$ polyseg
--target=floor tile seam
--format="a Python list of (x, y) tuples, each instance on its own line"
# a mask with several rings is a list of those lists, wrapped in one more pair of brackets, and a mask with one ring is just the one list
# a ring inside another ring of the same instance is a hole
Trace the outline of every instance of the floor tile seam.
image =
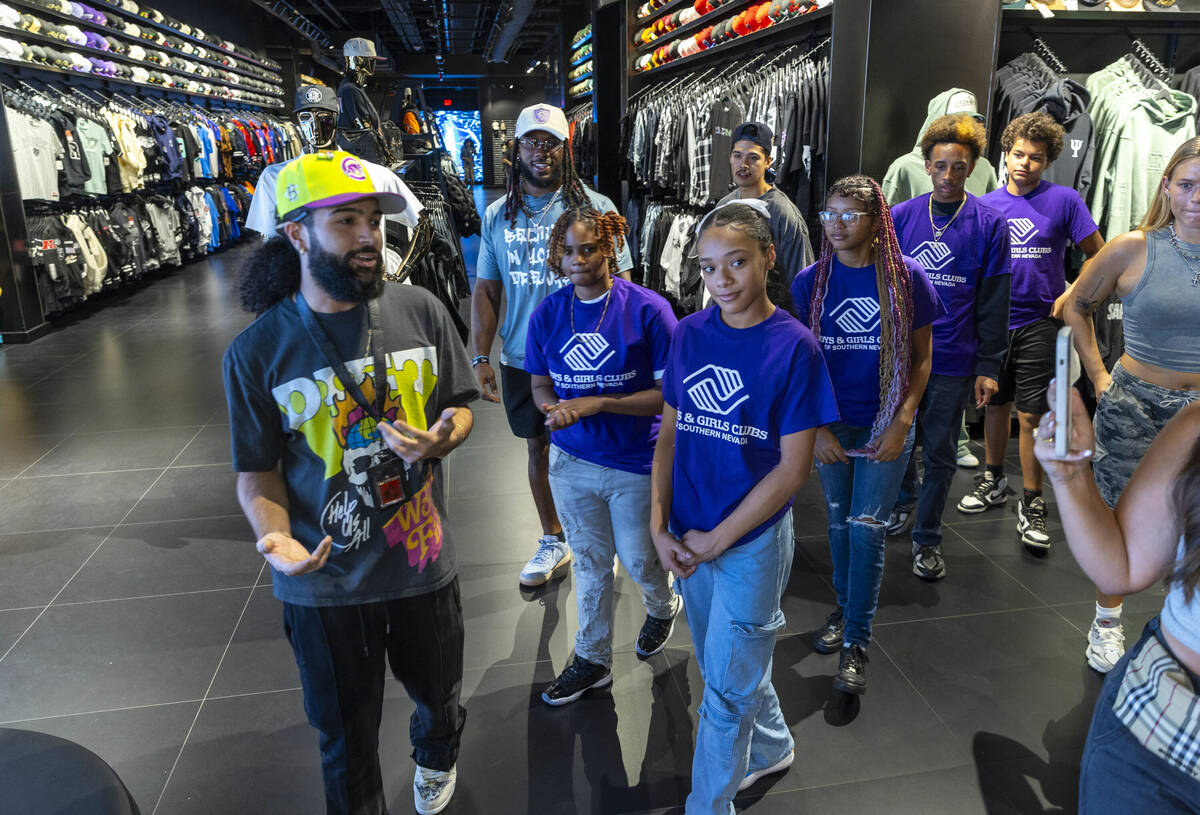
[(55, 608), (73, 607), (87, 605), (179, 597), (225, 592), (252, 590), (256, 588), (257, 584), (251, 585), (194, 590), (143, 595), (137, 595), (99, 599), (56, 602), (51, 605)]
[(142, 521), (121, 521), (115, 525), (107, 524), (88, 526), (45, 529), (21, 530), (17, 531), (0, 533), (0, 540), (4, 537), (22, 535), (47, 534), (84, 531), (95, 529), (117, 528), (166, 523), (176, 523), (197, 521), (220, 520), (244, 517), (242, 513), (232, 513), (219, 515), (162, 519), (157, 519)]
[(884, 644), (874, 640), (873, 644), (879, 652), (883, 654), (896, 669), (913, 691), (921, 700), (942, 726), (947, 736), (953, 737), (954, 733), (948, 724), (918, 686), (903, 668), (899, 662), (890, 654)]
[(36, 465), (76, 435), (74, 431), (62, 439), (39, 457), (24, 468), (13, 477), (9, 483), (15, 481), (23, 476), (30, 469)]
[(1042, 603), (1041, 605), (1025, 606), (1013, 608), (1004, 608), (932, 617), (916, 618), (883, 622), (873, 622), (872, 627), (877, 628), (933, 622), (939, 622), (995, 615), (1023, 612), (1048, 610), (1049, 606)]
[(68, 472), (55, 473), (40, 475), (26, 475), (16, 476), (13, 480), (29, 481), (39, 479), (86, 476), (114, 474), (143, 472), (168, 469), (166, 466), (155, 466), (121, 469), (94, 471)]
[[(230, 633), (225, 647), (214, 669), (208, 685), (186, 733), (173, 763), (164, 781), (160, 793), (150, 815), (156, 815), (164, 799), (167, 790), (206, 703), (233, 642), (242, 621), (254, 596), (253, 586), (246, 594), (246, 598), (238, 618)], [(256, 578), (255, 584), (262, 578), (262, 570), (268, 565), (264, 561)]]
[[(1090, 630), (1086, 631), (1075, 623), (1072, 619), (1066, 616), (1061, 609), (1050, 604), (1048, 607), (1081, 635), (1085, 638), (1089, 637)], [(1081, 601), (1085, 603), (1090, 601)]]
[(1045, 600), (1007, 569), (1002, 566), (987, 553), (981, 549), (955, 529), (950, 529), (953, 533), (988, 562), (998, 569), (1028, 593), (1035, 599), (1047, 607), (1050, 605)]
[(0, 721), (0, 726), (5, 727), (75, 717), (128, 712), (180, 705), (193, 704), (198, 704), (202, 700), (198, 698), (166, 701), (120, 707), (96, 709), (84, 711), (78, 711), (6, 721)]

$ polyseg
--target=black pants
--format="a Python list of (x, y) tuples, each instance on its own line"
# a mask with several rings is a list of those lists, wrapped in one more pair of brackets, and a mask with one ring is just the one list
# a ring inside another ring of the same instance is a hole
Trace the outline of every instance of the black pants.
[(466, 711), (459, 703), (463, 666), (464, 628), (458, 579), (434, 592), (410, 598), (352, 606), (312, 607), (284, 603), (284, 627), (300, 669), (307, 720), (320, 731), (320, 749), (328, 815), (382, 815), (387, 812), (378, 748), (384, 691), (384, 657), (416, 706), (409, 726), (415, 762), (428, 769), (449, 770), (456, 762)]

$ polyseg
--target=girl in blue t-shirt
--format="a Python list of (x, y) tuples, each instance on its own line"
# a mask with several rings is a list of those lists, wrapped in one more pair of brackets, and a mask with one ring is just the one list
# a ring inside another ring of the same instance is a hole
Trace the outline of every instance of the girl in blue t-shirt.
[(779, 604), (793, 558), (792, 498), (810, 474), (816, 428), (838, 418), (827, 368), (811, 332), (767, 298), (766, 281), (776, 257), (765, 204), (756, 200), (738, 200), (716, 208), (699, 225), (697, 251), (702, 278), (715, 305), (683, 319), (675, 332), (663, 384), (663, 421), (654, 455), (651, 530), (660, 561), (677, 577), (704, 682), (687, 812), (733, 813), (732, 797), (764, 775), (785, 770), (794, 761), (793, 742), (770, 679), (775, 638), (785, 623)]
[(549, 240), (549, 268), (572, 282), (545, 298), (532, 314), (527, 334), (525, 368), (531, 375), (532, 391), (550, 429), (549, 480), (555, 504), (574, 555), (579, 623), (574, 659), (542, 693), (545, 703), (556, 706), (573, 702), (588, 690), (611, 684), (614, 556), (618, 557), (640, 588), (647, 616), (635, 644), (641, 658), (660, 652), (671, 633), (681, 601), (671, 593), (667, 575), (657, 559), (649, 531), (651, 465), (663, 401), (661, 381), (676, 320), (665, 298), (618, 277), (618, 253), (623, 246), (626, 222), (618, 213), (571, 209), (556, 221)]
[(824, 237), (820, 259), (797, 276), (791, 288), (799, 317), (815, 332), (832, 376), (841, 419), (817, 430), (814, 452), (826, 502), (829, 541), (838, 606), (817, 633), (813, 647), (820, 653), (842, 652), (833, 687), (859, 696), (866, 691), (865, 662), (882, 578), (887, 520), (901, 485), (913, 443), (915, 415), (931, 372), (932, 323), (943, 310), (939, 298), (921, 266), (901, 253), (887, 203), (876, 181), (860, 174), (838, 180), (829, 190), (821, 217)]

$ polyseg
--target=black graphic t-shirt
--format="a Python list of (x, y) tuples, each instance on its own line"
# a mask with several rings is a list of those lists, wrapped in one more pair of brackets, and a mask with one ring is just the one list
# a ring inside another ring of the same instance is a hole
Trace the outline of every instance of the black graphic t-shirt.
[[(350, 396), (302, 325), (295, 303), (287, 297), (269, 309), (235, 339), (225, 354), (224, 374), (231, 424), (234, 469), (239, 472), (267, 472), (282, 462), (293, 536), (311, 551), (329, 534), (334, 549), (322, 570), (295, 578), (273, 572), (275, 596), (285, 602), (313, 606), (351, 605), (423, 594), (445, 586), (457, 572), (453, 550), (446, 539), (443, 473), (439, 462), (433, 462), (424, 485), (409, 503), (377, 508), (366, 470), (389, 455), (372, 417)], [(414, 286), (388, 285), (379, 301), (383, 344), (388, 370), (385, 415), (427, 430), (447, 407), (466, 405), (478, 397), (476, 382), (462, 344), (444, 307), (428, 291)], [(374, 362), (366, 342), (364, 307), (317, 317), (366, 398), (374, 402)]]

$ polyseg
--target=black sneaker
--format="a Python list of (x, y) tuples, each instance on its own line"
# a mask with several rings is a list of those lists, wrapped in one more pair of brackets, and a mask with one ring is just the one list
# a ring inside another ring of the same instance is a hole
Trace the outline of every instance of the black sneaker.
[(1012, 491), (1008, 488), (1006, 476), (1002, 476), (997, 480), (990, 471), (986, 470), (974, 478), (974, 489), (960, 500), (956, 507), (959, 512), (970, 514), (975, 514), (983, 512), (990, 508), (1004, 504)]
[(824, 654), (832, 654), (843, 646), (844, 619), (842, 610), (838, 607), (826, 619), (825, 623), (817, 630), (813, 645), (814, 651)]
[(946, 566), (940, 550), (940, 546), (930, 545), (921, 545), (915, 553), (913, 560), (913, 573), (924, 580), (935, 581), (944, 578), (946, 574)]
[(1022, 543), (1027, 547), (1038, 552), (1045, 552), (1051, 547), (1051, 540), (1046, 531), (1046, 506), (1043, 498), (1038, 496), (1026, 505), (1023, 499), (1017, 502), (1017, 512), (1018, 518), (1017, 529), (1021, 536)]
[(571, 662), (553, 682), (549, 684), (541, 694), (543, 701), (552, 706), (561, 706), (577, 700), (588, 690), (609, 685), (612, 681), (611, 670), (607, 667), (589, 661), (576, 655)]
[(833, 682), (834, 688), (840, 691), (856, 695), (865, 695), (866, 687), (865, 665), (869, 661), (863, 648), (855, 644), (849, 644), (842, 648), (838, 671)]
[(676, 595), (675, 609), (670, 619), (662, 619), (647, 615), (636, 642), (635, 649), (640, 658), (646, 658), (662, 651), (673, 630), (675, 618), (682, 607), (683, 599), (681, 595)]

